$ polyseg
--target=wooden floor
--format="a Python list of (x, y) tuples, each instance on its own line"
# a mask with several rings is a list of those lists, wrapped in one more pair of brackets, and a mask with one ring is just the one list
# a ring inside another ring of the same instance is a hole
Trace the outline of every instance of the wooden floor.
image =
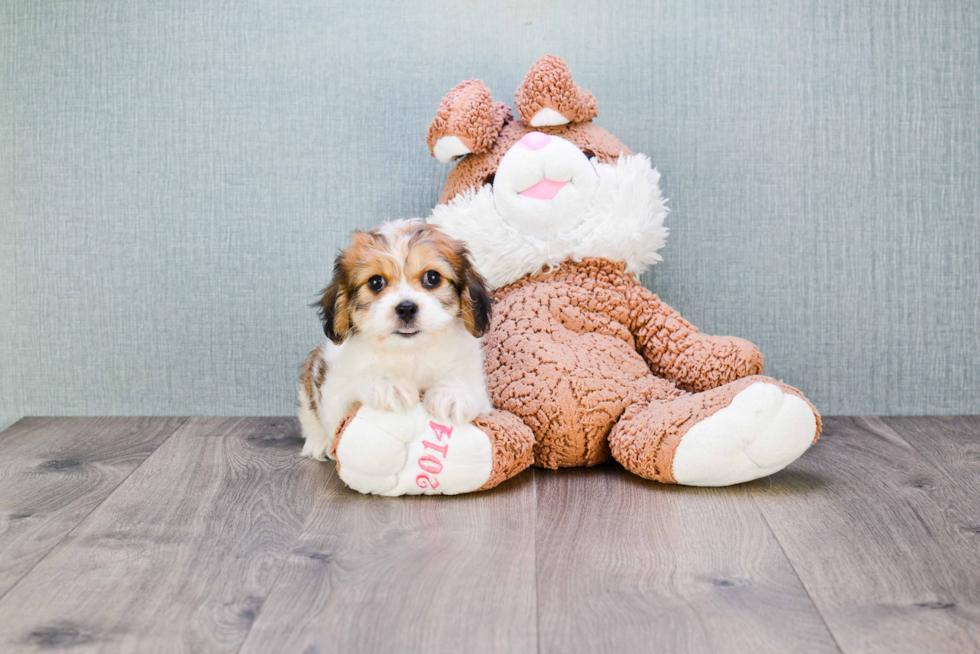
[(980, 652), (980, 417), (950, 418), (829, 418), (822, 439), (796, 465), (772, 477), (725, 490), (662, 486), (629, 475), (616, 465), (559, 471), (530, 470), (493, 491), (460, 497), (386, 499), (355, 494), (344, 487), (330, 466), (299, 458), (298, 424), (290, 418), (28, 418), (0, 434), (0, 651), (377, 652), (396, 654), (411, 652)]

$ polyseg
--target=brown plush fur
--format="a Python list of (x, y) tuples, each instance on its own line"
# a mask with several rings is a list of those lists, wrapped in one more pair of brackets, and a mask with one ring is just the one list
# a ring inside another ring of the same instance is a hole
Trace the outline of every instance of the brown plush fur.
[[(757, 381), (776, 385), (784, 392), (800, 397), (813, 409), (812, 404), (796, 389), (771, 378), (758, 375), (752, 375), (704, 392), (686, 394), (671, 402), (640, 402), (627, 408), (610, 433), (609, 439), (613, 457), (629, 470), (645, 478), (666, 483), (676, 483), (672, 468), (674, 455), (682, 438), (692, 426), (730, 404), (738, 393)], [(820, 415), (814, 410), (817, 420), (817, 430), (814, 441), (819, 437), (821, 426)]]
[(487, 152), (492, 146), (505, 121), (511, 117), (511, 110), (502, 103), (494, 103), (489, 90), (480, 80), (469, 80), (458, 85), (447, 94), (440, 105), (437, 115), (430, 125), (427, 135), (427, 143), (432, 153), (436, 143), (443, 136), (455, 135), (473, 153)]
[(534, 64), (514, 95), (515, 109), (524, 123), (530, 125), (533, 118), (540, 110), (547, 108), (553, 109), (571, 122), (582, 122), (590, 120), (598, 115), (596, 99), (589, 91), (579, 88), (574, 82), (567, 64), (557, 56), (545, 55)]
[(490, 477), (479, 490), (489, 489), (512, 477), (533, 464), (533, 449), (534, 435), (531, 429), (512, 414), (505, 411), (498, 410), (486, 416), (479, 417), (472, 423), (487, 434), (491, 442), (493, 457), (493, 465)]
[[(520, 417), (535, 433), (535, 463), (550, 468), (600, 464), (614, 454), (609, 437), (618, 420), (635, 414), (637, 406), (655, 405), (645, 418), (654, 424), (654, 412), (675, 418), (685, 405), (669, 402), (688, 395), (687, 390), (724, 389), (726, 384), (762, 371), (762, 359), (756, 347), (744, 339), (703, 335), (624, 271), (624, 265), (601, 259), (587, 259), (578, 263), (568, 262), (557, 271), (526, 277), (495, 292), (495, 315), (484, 345), (489, 392), (495, 405)], [(658, 451), (661, 433), (651, 428), (643, 445)], [(735, 394), (730, 387), (716, 396), (731, 399)], [(658, 475), (659, 480), (668, 481), (668, 475)]]

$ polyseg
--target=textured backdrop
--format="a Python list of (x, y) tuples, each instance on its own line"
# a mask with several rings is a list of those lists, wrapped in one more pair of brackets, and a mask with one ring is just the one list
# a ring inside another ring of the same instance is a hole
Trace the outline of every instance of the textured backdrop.
[(975, 2), (611, 2), (498, 2), (486, 7), (446, 0), (402, 3), (245, 0), (207, 3), (144, 0), (73, 2), (30, 0), (0, 7), (0, 398), (0, 427), (25, 414), (285, 414), (293, 411), (296, 367), (321, 333), (309, 303), (328, 280), (332, 256), (353, 227), (367, 228), (386, 218), (424, 214), (435, 202), (448, 169), (429, 157), (423, 136), (443, 94), (463, 78), (480, 77), (507, 103), (530, 65), (545, 52), (562, 56), (600, 103), (598, 123), (653, 159), (673, 210), (665, 259), (644, 281), (704, 331), (745, 336), (763, 348), (768, 373), (801, 387), (824, 413), (980, 413), (980, 10)]

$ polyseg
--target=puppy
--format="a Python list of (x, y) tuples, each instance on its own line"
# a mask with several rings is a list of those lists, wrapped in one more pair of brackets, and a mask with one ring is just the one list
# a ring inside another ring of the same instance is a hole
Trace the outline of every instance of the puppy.
[(486, 390), (480, 337), (488, 330), (492, 304), (481, 275), (475, 270), (466, 246), (420, 220), (401, 220), (387, 223), (370, 232), (353, 232), (351, 246), (336, 259), (333, 279), (317, 303), (326, 337), (302, 365), (299, 389), (299, 416), (305, 443), (302, 454), (321, 461), (328, 457), (339, 422), (358, 402), (380, 410), (406, 411), (421, 401), (433, 418), (462, 425), (493, 409)]

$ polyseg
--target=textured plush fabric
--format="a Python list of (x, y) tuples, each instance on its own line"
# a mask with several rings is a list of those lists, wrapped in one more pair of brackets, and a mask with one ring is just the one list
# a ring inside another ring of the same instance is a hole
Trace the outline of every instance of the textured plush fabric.
[(532, 430), (510, 413), (495, 410), (491, 415), (478, 417), (473, 423), (487, 434), (490, 439), (493, 450), (493, 466), (490, 478), (479, 490), (485, 490), (496, 486), (524, 470), (533, 464), (533, 446), (534, 436)]
[[(534, 437), (532, 431), (516, 417), (504, 411), (497, 410), (487, 415), (478, 417), (472, 424), (484, 432), (489, 440), (492, 454), (492, 466), (489, 478), (477, 490), (488, 490), (528, 468), (533, 462), (533, 443)], [(338, 425), (331, 449), (331, 454), (336, 457), (337, 449), (348, 427), (357, 415), (362, 406), (358, 405), (344, 417)], [(336, 464), (338, 474), (341, 469), (342, 461), (338, 458)]]
[(813, 410), (817, 423), (817, 432), (814, 437), (814, 443), (819, 437), (821, 422), (820, 415), (799, 391), (781, 382), (757, 374), (703, 392), (687, 394), (668, 402), (655, 401), (638, 403), (628, 407), (609, 435), (612, 455), (630, 471), (645, 478), (666, 483), (676, 483), (672, 468), (674, 455), (681, 440), (691, 427), (728, 405), (736, 394), (755, 383), (762, 382), (774, 384), (784, 392), (800, 398)]
[(511, 116), (510, 109), (502, 103), (494, 103), (486, 86), (480, 80), (470, 80), (457, 85), (441, 102), (436, 117), (431, 123), (427, 136), (427, 143), (431, 151), (442, 136), (452, 135), (458, 137), (471, 153), (481, 153), (489, 150), (501, 129), (505, 120)]
[(555, 55), (546, 55), (537, 61), (515, 93), (514, 105), (523, 122), (530, 126), (536, 114), (543, 109), (551, 109), (557, 111), (567, 122), (586, 122), (597, 116), (597, 105), (595, 97), (588, 91), (580, 88), (575, 84), (567, 64)]
[(980, 413), (980, 121), (980, 17), (975, 0), (897, 3), (770, 0), (634, 2), (517, 3), (243, 0), (227, 3), (8, 0), (0, 9), (0, 427), (26, 414), (294, 414), (296, 368), (322, 332), (310, 304), (329, 279), (333, 256), (354, 228), (371, 228), (387, 217), (425, 216), (438, 200), (448, 168), (429, 156), (425, 130), (445, 93), (462, 79), (481, 78), (497, 101), (510, 102), (530, 63), (548, 52), (561, 56), (598, 102), (596, 123), (653, 160), (670, 203), (670, 240), (643, 284), (707, 333), (739, 334), (766, 352), (767, 374), (793, 384), (827, 414)]
[[(664, 224), (668, 214), (658, 182), (661, 177), (644, 154), (621, 157), (611, 164), (587, 160), (582, 154), (580, 162), (598, 176), (598, 187), (590, 199), (566, 204), (567, 208), (581, 212), (576, 216), (566, 210), (543, 222), (554, 234), (546, 241), (521, 231), (508, 219), (494, 190), (496, 184), (466, 189), (447, 203), (435, 206), (428, 220), (450, 235), (466, 242), (476, 265), (489, 285), (494, 288), (506, 285), (526, 275), (557, 266), (566, 260), (598, 257), (624, 262), (628, 272), (639, 275), (662, 259), (659, 252), (665, 246), (669, 230)], [(577, 146), (565, 140), (564, 152), (577, 151)], [(450, 177), (446, 186), (455, 185), (457, 180)], [(602, 130), (593, 126), (592, 134), (601, 134)], [(457, 165), (465, 167), (468, 156)], [(564, 227), (558, 222), (562, 217), (566, 221)]]
[[(336, 452), (341, 438), (344, 432), (356, 415), (361, 406), (359, 403), (341, 420), (337, 427), (330, 449), (330, 457), (336, 460)], [(340, 464), (341, 463), (337, 462), (337, 468), (339, 472)]]
[[(527, 277), (496, 291), (494, 318), (484, 342), (488, 388), (494, 405), (517, 416), (535, 432), (534, 464), (548, 468), (594, 465), (610, 459), (610, 433), (623, 414), (630, 423), (617, 429), (621, 462), (634, 472), (654, 480), (672, 482), (669, 458), (687, 427), (720, 408), (748, 384), (742, 379), (761, 372), (763, 359), (754, 345), (740, 338), (705, 336), (641, 286), (619, 264), (600, 259), (587, 259), (579, 263), (567, 262), (560, 270)], [(677, 383), (693, 390), (711, 390), (710, 394), (692, 401)], [(798, 396), (799, 392), (778, 382), (772, 382)], [(635, 418), (643, 408), (643, 425)]]

